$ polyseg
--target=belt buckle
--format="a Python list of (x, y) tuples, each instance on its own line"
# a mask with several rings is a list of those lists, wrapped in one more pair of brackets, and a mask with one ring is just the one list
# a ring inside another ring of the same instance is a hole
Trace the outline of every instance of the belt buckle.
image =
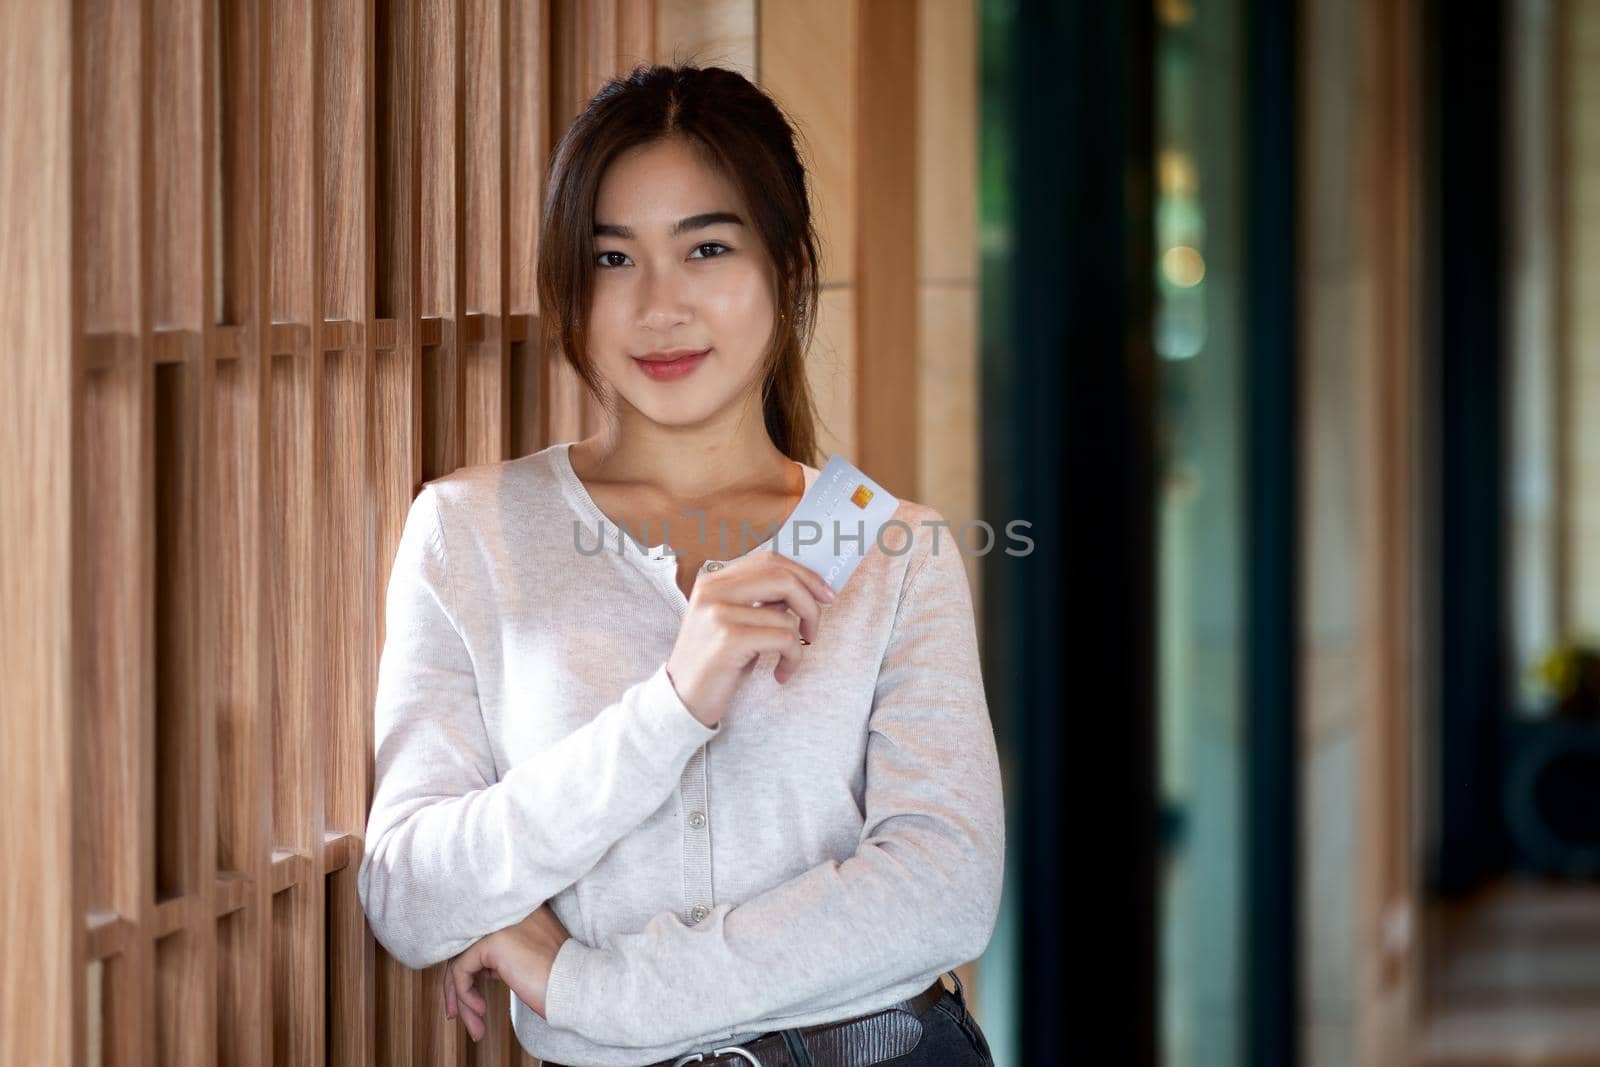
[[(729, 1053), (734, 1053), (746, 1060), (754, 1067), (766, 1067), (756, 1055), (741, 1046), (735, 1045), (711, 1050), (711, 1056), (716, 1057)], [(681, 1056), (673, 1062), (673, 1067), (684, 1067), (689, 1064), (704, 1061), (705, 1053), (695, 1052)]]

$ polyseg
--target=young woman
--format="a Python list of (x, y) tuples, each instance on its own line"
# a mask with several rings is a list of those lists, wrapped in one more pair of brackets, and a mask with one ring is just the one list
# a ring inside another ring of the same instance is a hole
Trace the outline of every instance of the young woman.
[(607, 84), (565, 134), (552, 163), (538, 262), (543, 332), (610, 413), (605, 431), (507, 462), (462, 469), (425, 485), (411, 507), (389, 582), (376, 708), (376, 782), (358, 888), (376, 938), (402, 963), (420, 969), (448, 959), (443, 1010), (480, 1039), (486, 1026), (476, 975), (489, 972), (511, 987), (514, 1031), (528, 1051), (552, 1064), (960, 1065), (993, 1063), (952, 968), (986, 949), (1000, 904), (1004, 826), (998, 761), (979, 668), (970, 595), (959, 546), (937, 510), (905, 499), (837, 596), (814, 572), (771, 550), (773, 533), (819, 476), (804, 356), (815, 321), (819, 272), (806, 185), (792, 130), (773, 101), (734, 71), (655, 66)]

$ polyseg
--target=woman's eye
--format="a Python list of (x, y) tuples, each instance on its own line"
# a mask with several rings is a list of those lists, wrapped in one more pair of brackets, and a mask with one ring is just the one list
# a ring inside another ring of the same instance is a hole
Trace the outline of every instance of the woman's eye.
[[(717, 258), (731, 251), (729, 247), (719, 242), (708, 242), (695, 246), (690, 258)], [(597, 254), (597, 265), (602, 268), (617, 268), (627, 265), (627, 255), (615, 250), (602, 252)], [(608, 257), (618, 257), (618, 260), (613, 260)], [(708, 249), (713, 251), (706, 253)]]

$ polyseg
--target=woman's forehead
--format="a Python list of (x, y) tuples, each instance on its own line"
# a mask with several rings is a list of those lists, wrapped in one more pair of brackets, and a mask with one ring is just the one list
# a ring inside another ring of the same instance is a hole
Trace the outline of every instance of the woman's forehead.
[(743, 205), (735, 187), (704, 155), (678, 138), (635, 147), (619, 155), (605, 170), (597, 193), (595, 224), (666, 232), (685, 218), (722, 212), (744, 218)]

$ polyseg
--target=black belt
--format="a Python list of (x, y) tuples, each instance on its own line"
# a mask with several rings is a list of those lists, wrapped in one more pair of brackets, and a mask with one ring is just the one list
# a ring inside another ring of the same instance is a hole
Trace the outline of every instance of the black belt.
[[(774, 1031), (741, 1045), (719, 1046), (703, 1052), (692, 1052), (650, 1064), (646, 1067), (844, 1067), (869, 1067), (912, 1051), (922, 1034), (921, 1016), (948, 992), (941, 974), (930, 987), (910, 999), (869, 1014), (794, 1030)], [(553, 1061), (544, 1060), (545, 1067), (565, 1067)]]

